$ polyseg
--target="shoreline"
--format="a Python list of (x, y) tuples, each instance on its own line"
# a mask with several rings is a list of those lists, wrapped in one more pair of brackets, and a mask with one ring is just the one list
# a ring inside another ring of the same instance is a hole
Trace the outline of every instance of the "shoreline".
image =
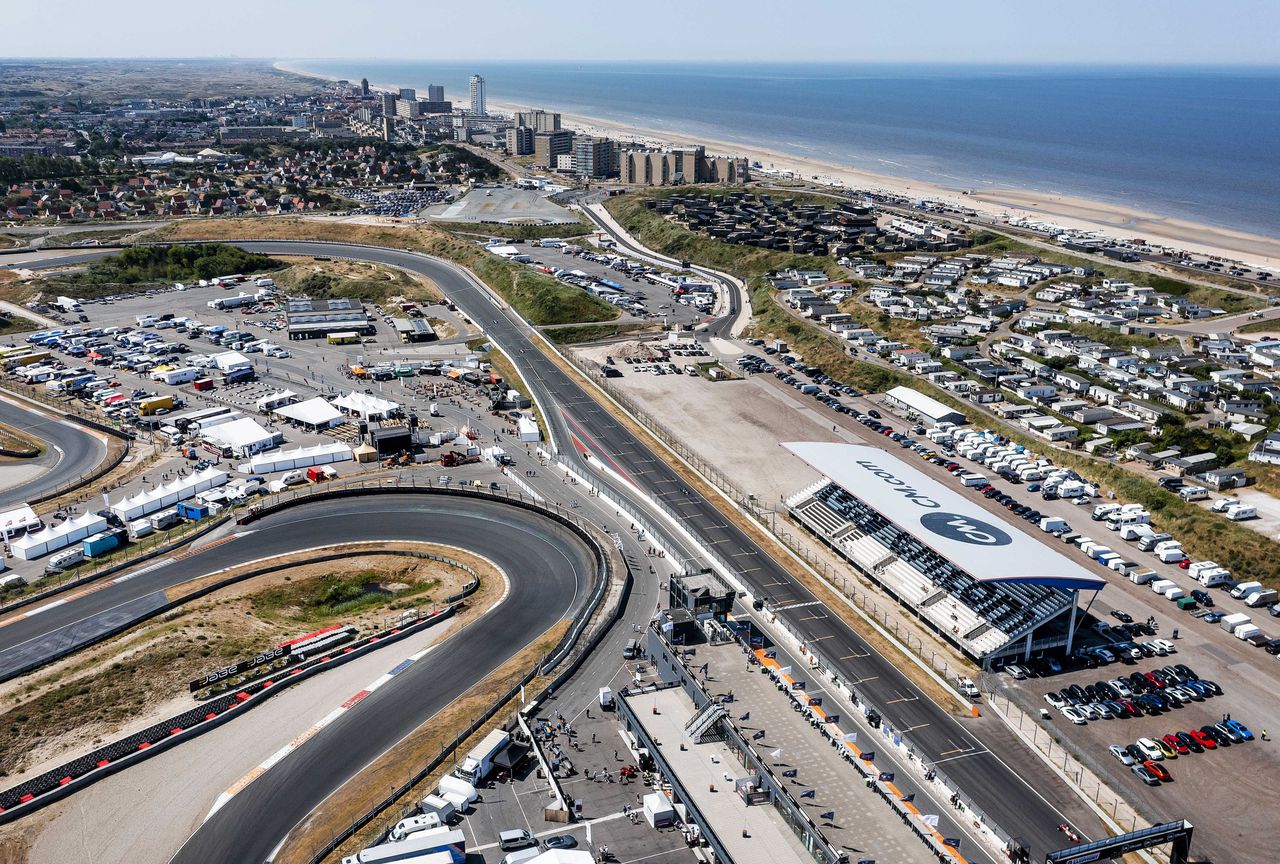
[[(935, 199), (976, 211), (986, 217), (1042, 221), (1073, 230), (1098, 233), (1115, 238), (1142, 238), (1150, 244), (1236, 260), (1280, 273), (1280, 239), (1228, 228), (1213, 226), (1094, 200), (1011, 187), (976, 187), (969, 195), (963, 190), (925, 181), (877, 173), (771, 149), (696, 136), (682, 138), (668, 132), (583, 115), (561, 112), (563, 124), (586, 134), (613, 138), (622, 142), (662, 146), (690, 143), (703, 144), (709, 153), (741, 157), (770, 169), (792, 172), (791, 182), (810, 182), (922, 199)], [(299, 68), (286, 61), (274, 61), (273, 68), (304, 77), (332, 82), (342, 79)], [(497, 112), (508, 114), (531, 107), (490, 100), (488, 105)], [(401, 85), (391, 82), (371, 82), (369, 87), (394, 92)]]

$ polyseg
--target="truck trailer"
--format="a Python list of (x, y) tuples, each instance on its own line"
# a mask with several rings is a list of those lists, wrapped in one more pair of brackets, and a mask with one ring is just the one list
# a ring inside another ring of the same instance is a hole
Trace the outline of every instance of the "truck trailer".
[(484, 779), (492, 769), (494, 760), (510, 743), (510, 735), (505, 730), (494, 730), (470, 752), (459, 767), (453, 772), (455, 776), (474, 785)]

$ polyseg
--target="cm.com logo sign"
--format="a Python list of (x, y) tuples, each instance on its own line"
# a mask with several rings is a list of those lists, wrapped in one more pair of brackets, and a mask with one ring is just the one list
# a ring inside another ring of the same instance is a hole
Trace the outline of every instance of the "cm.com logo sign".
[(930, 531), (948, 539), (975, 545), (994, 547), (1009, 545), (1013, 540), (1006, 532), (995, 526), (980, 520), (954, 513), (934, 512), (921, 517), (921, 524)]

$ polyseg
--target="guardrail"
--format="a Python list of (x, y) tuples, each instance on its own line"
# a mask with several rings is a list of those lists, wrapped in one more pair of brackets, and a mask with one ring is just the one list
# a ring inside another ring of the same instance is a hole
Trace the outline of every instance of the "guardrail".
[(61, 486), (28, 500), (28, 504), (37, 504), (52, 500), (89, 484), (109, 473), (121, 464), (130, 453), (133, 439), (130, 434), (69, 410), (69, 405), (55, 400), (50, 400), (35, 393), (12, 389), (13, 383), (9, 382), (4, 391), (19, 399), (40, 404), (58, 412), (68, 419), (79, 424), (113, 436), (124, 442), (124, 448), (112, 459), (105, 460), (92, 470), (83, 474)]
[[(450, 761), (462, 744), (488, 723), (532, 681), (546, 674), (576, 649), (573, 659), (533, 699), (534, 704), (552, 693), (573, 675), (622, 615), (632, 587), (632, 577), (624, 562), (624, 584), (616, 604), (585, 646), (575, 644), (586, 623), (594, 618), (607, 591), (610, 553), (585, 526), (584, 522), (556, 505), (541, 504), (519, 492), (514, 499), (510, 494), (499, 495), (479, 490), (457, 489), (444, 490), (439, 490), (470, 497), (502, 500), (549, 516), (570, 526), (596, 553), (598, 568), (596, 589), (579, 619), (581, 625), (569, 629), (548, 656), (539, 660), (513, 687), (500, 696), (434, 757), (401, 785), (339, 832), (310, 858), (309, 864), (318, 864), (385, 812), (440, 767)], [(405, 491), (403, 486), (383, 483), (375, 487), (358, 487), (355, 492), (399, 493)], [(387, 834), (384, 830), (366, 839), (372, 844)], [(408, 808), (401, 810), (401, 816), (408, 814)], [(410, 484), (409, 489), (424, 487)], [(254, 519), (266, 513), (256, 513)]]
[[(252, 683), (82, 756), (0, 793), (0, 825), (13, 821), (181, 742), (192, 739), (261, 703), (276, 693), (317, 673), (347, 662), (386, 644), (406, 637), (453, 615), (458, 607), (454, 604), (428, 617), (421, 617), (411, 624), (376, 633), (332, 656), (325, 656), (295, 667), (280, 681), (269, 680)], [(239, 578), (251, 578), (254, 573)]]

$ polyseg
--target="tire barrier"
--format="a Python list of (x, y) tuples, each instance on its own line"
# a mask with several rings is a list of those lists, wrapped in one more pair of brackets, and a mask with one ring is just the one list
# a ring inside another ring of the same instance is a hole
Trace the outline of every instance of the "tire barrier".
[(104, 746), (6, 790), (0, 792), (0, 824), (11, 822), (164, 750), (200, 735), (255, 707), (284, 689), (322, 671), (326, 671), (451, 617), (459, 607), (455, 603), (429, 617), (421, 618), (407, 626), (380, 631), (326, 656), (314, 659), (286, 671), (280, 679), (255, 682)]

